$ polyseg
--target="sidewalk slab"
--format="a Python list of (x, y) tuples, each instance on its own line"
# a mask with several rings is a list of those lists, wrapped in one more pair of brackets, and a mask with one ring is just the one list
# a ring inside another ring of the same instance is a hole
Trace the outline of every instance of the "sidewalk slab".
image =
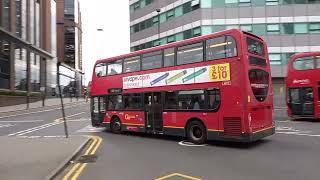
[[(0, 113), (4, 113), (13, 111), (17, 111), (26, 110), (27, 105), (25, 104), (19, 104), (21, 105), (8, 106), (0, 107)], [(60, 98), (52, 98), (50, 99), (46, 99), (45, 101), (45, 105), (44, 107), (56, 106), (61, 105), (61, 101)], [(79, 98), (78, 100), (75, 98), (73, 98), (71, 102), (70, 98), (64, 98), (63, 101), (63, 103), (67, 105), (67, 104), (76, 103), (84, 102), (86, 101), (82, 98)], [(38, 101), (29, 104), (29, 110), (39, 108), (43, 108), (42, 103), (42, 101)]]
[(49, 179), (53, 175), (59, 171), (63, 166), (81, 150), (89, 140), (89, 137), (81, 136), (72, 136), (68, 138), (64, 138), (60, 137), (58, 138), (50, 137), (28, 138), (14, 137), (0, 136), (0, 142), (1, 146), (0, 151), (0, 180), (9, 180), (13, 179), (18, 180), (23, 180), (27, 179), (38, 180)]

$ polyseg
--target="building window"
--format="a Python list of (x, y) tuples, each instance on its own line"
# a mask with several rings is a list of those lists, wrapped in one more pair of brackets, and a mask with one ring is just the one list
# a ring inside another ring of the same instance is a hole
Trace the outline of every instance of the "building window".
[(162, 52), (160, 51), (154, 51), (156, 52), (152, 52), (147, 54), (143, 54), (142, 57), (142, 70), (145, 70), (158, 68), (162, 67)]
[(266, 5), (279, 5), (279, 0), (266, 0)]
[(164, 52), (164, 67), (173, 66), (174, 66), (174, 56), (175, 58), (174, 48), (168, 48), (170, 49), (165, 49)]
[(184, 39), (183, 34), (184, 33), (179, 33), (175, 35), (175, 40), (178, 41), (183, 40)]
[(297, 4), (307, 4), (308, 2), (308, 0), (295, 0), (293, 1)]
[[(320, 56), (316, 56), (315, 58), (316, 64), (316, 68), (320, 68)], [(320, 96), (319, 95), (319, 97), (320, 97)]]
[(230, 36), (223, 36), (211, 39), (210, 39), (206, 41), (206, 60), (213, 60), (231, 57), (237, 56), (236, 42), (234, 38)]
[(174, 18), (175, 17), (175, 13), (174, 9), (170, 10), (166, 13), (166, 21), (170, 21), (169, 20)]
[(278, 65), (282, 64), (281, 59), (281, 54), (269, 54), (269, 58), (271, 66), (272, 65)]
[(239, 25), (227, 25), (225, 26), (226, 28), (225, 27), (226, 30), (231, 29), (239, 29)]
[(196, 27), (198, 28), (194, 28), (193, 31), (193, 37), (198, 36), (202, 35), (201, 34), (201, 27)]
[(160, 15), (160, 23), (161, 23), (165, 22), (167, 17), (166, 14), (167, 13), (164, 13)]
[(279, 34), (280, 32), (280, 28), (279, 24), (268, 24), (267, 27), (267, 33), (270, 34)]
[(294, 24), (294, 33), (299, 34), (303, 34), (308, 33), (308, 25), (305, 23), (297, 23), (299, 24)]
[(10, 0), (2, 0), (2, 7), (0, 7), (2, 12), (1, 16), (0, 16), (2, 24), (0, 24), (0, 26), (1, 26), (8, 31), (10, 31), (10, 23), (11, 19), (10, 12)]
[(250, 6), (251, 4), (251, 0), (239, 0), (239, 6)]
[(203, 61), (203, 43), (201, 42), (199, 43), (197, 43), (183, 46), (179, 47), (178, 46), (177, 55), (177, 64), (179, 65), (192, 63), (196, 62), (200, 62)]
[(214, 31), (212, 31), (212, 26), (202, 26), (201, 29), (201, 34), (204, 35), (210, 34)]
[(142, 98), (141, 94), (137, 93), (132, 93), (134, 94), (127, 94), (123, 95), (124, 107), (124, 109), (131, 110), (138, 110), (142, 108)]
[(265, 35), (266, 33), (266, 25), (264, 24), (253, 24), (252, 27), (253, 30), (252, 33), (258, 35)]
[(124, 68), (123, 71), (124, 73), (131, 72), (140, 71), (140, 56), (137, 56), (133, 57), (127, 58), (124, 60), (123, 67)]
[(225, 5), (228, 7), (234, 7), (238, 5), (238, 0), (225, 0)]
[(175, 13), (174, 11), (175, 17), (176, 17), (184, 15), (183, 14), (183, 6), (179, 6), (175, 8)]
[(309, 32), (312, 33), (320, 33), (320, 23), (310, 23), (309, 26)]
[(240, 25), (240, 29), (247, 32), (252, 32), (252, 25), (248, 24), (249, 25)]
[(281, 34), (294, 34), (294, 25), (291, 23), (282, 23), (280, 26)]
[(306, 57), (302, 58), (299, 58), (294, 61), (293, 64), (294, 69), (299, 70), (303, 70), (314, 69), (314, 62), (312, 57)]
[(187, 30), (183, 32), (184, 39), (188, 39), (192, 37), (192, 30), (190, 29), (191, 30)]
[(222, 31), (226, 29), (226, 26), (224, 25), (216, 25), (212, 26), (212, 32), (217, 32)]
[(201, 0), (200, 4), (201, 8), (211, 8), (212, 6), (212, 0)]
[(167, 39), (167, 43), (175, 42), (175, 36), (173, 34), (172, 36), (168, 36)]
[(108, 75), (110, 75), (121, 74), (122, 72), (122, 60), (117, 60), (119, 61), (112, 62), (108, 64)]
[(95, 72), (97, 77), (106, 76), (107, 74), (107, 65), (104, 63), (100, 63), (98, 64), (97, 64), (95, 68)]
[(192, 90), (190, 91), (179, 91), (178, 94), (178, 109), (183, 110), (201, 110), (205, 109), (205, 99), (204, 90)]

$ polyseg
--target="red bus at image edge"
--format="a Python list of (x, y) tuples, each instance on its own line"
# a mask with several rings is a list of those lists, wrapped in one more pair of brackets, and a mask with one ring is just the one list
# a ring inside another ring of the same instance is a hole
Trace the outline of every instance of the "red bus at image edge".
[(207, 140), (216, 140), (250, 142), (274, 134), (275, 129), (272, 117), (273, 103), (270, 66), (266, 44), (262, 39), (252, 34), (238, 30), (234, 29), (206, 35), (134, 52), (128, 54), (106, 59), (98, 60), (95, 65), (91, 87), (91, 113), (93, 126), (103, 126), (115, 133), (123, 131), (130, 131), (182, 136), (195, 143), (203, 143)]
[(310, 52), (306, 53), (300, 53), (295, 55), (291, 57), (288, 63), (288, 75), (286, 81), (287, 92), (287, 96), (288, 116), (292, 118), (292, 119), (307, 118), (317, 119), (320, 120), (320, 52)]

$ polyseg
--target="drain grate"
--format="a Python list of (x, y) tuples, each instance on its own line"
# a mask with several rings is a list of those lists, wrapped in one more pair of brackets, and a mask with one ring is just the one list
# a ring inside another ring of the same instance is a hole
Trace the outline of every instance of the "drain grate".
[(93, 163), (97, 161), (97, 156), (95, 155), (82, 155), (84, 156), (80, 156), (80, 157), (77, 161), (81, 163)]

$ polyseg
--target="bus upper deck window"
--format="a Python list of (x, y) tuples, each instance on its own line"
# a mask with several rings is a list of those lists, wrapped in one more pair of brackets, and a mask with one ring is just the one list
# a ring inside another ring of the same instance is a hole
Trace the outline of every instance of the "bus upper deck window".
[(258, 55), (263, 56), (265, 55), (264, 48), (264, 47), (263, 43), (257, 40), (251, 38), (247, 38), (247, 48), (249, 53)]

